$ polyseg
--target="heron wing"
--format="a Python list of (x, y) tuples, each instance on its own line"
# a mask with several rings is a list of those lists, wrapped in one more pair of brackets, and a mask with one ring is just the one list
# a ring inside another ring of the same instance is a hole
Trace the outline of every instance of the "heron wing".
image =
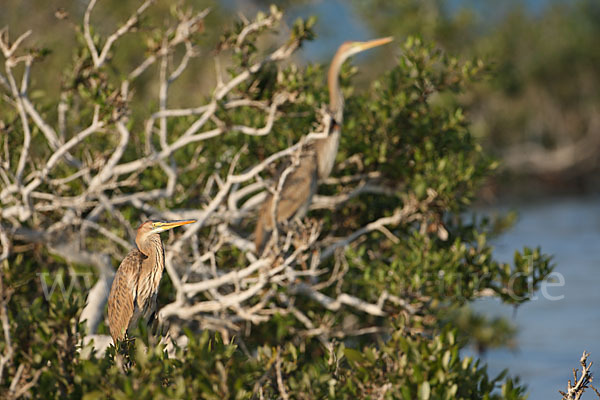
[(114, 341), (123, 339), (133, 316), (136, 293), (136, 286), (143, 258), (143, 254), (137, 249), (132, 249), (121, 263), (115, 275), (112, 285), (108, 300), (108, 312), (109, 328)]
[[(299, 165), (287, 176), (279, 196), (279, 202), (277, 206), (277, 214), (276, 218), (278, 222), (288, 220), (295, 216), (303, 216), (307, 211), (312, 197), (316, 191), (318, 165), (314, 152), (308, 152), (301, 156)], [(269, 194), (259, 212), (257, 224), (255, 230), (255, 246), (258, 253), (262, 253), (264, 245), (268, 240), (273, 229), (272, 222), (272, 218), (273, 196)]]
[(280, 194), (280, 199), (277, 208), (277, 221), (280, 222), (290, 219), (296, 215), (302, 217), (307, 211), (310, 201), (316, 190), (317, 174), (318, 163), (313, 153), (302, 156), (298, 166), (287, 176)]

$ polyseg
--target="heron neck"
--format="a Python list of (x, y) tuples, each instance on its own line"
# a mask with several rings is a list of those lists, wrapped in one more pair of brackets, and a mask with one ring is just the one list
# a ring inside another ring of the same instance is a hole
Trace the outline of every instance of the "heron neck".
[(155, 304), (157, 294), (164, 268), (164, 250), (159, 234), (151, 234), (142, 242), (142, 246), (137, 245), (139, 249), (146, 257), (142, 262), (138, 277), (137, 288), (137, 305), (142, 310), (146, 310)]
[(148, 261), (150, 261), (151, 265), (155, 265), (164, 266), (164, 249), (159, 234), (151, 234), (141, 243), (138, 243), (138, 248), (144, 255), (148, 257)]
[(336, 125), (326, 138), (317, 140), (315, 146), (317, 154), (318, 172), (319, 179), (324, 179), (329, 176), (333, 168), (339, 145), (340, 128)]
[(339, 83), (339, 75), (341, 67), (347, 57), (338, 51), (333, 59), (328, 72), (329, 107), (334, 119), (332, 129), (327, 138), (321, 139), (317, 141), (316, 146), (318, 166), (318, 173), (320, 180), (328, 177), (333, 167), (338, 148), (341, 128), (343, 121), (344, 101), (342, 92)]
[(342, 92), (339, 83), (339, 73), (342, 65), (345, 59), (335, 56), (333, 60), (328, 72), (328, 86), (330, 99), (329, 103), (330, 111), (335, 115), (333, 115), (337, 123), (341, 124), (343, 117), (344, 101)]

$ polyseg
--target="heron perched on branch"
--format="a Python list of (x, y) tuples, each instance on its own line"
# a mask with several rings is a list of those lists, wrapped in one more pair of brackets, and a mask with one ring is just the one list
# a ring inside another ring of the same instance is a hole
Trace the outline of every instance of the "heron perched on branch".
[[(313, 195), (316, 191), (318, 180), (328, 177), (333, 167), (338, 149), (339, 138), (343, 121), (344, 103), (343, 95), (339, 85), (339, 73), (344, 61), (353, 55), (371, 48), (383, 45), (392, 41), (392, 37), (387, 37), (364, 42), (346, 42), (341, 45), (333, 58), (328, 72), (329, 108), (333, 120), (327, 137), (315, 140), (313, 144), (302, 150), (297, 165), (286, 177), (280, 192), (275, 212), (275, 221), (279, 223), (305, 215)], [(255, 230), (255, 245), (257, 253), (261, 255), (273, 229), (273, 195), (269, 194), (259, 212), (257, 224)]]
[(136, 241), (137, 248), (131, 250), (121, 263), (114, 278), (108, 300), (108, 319), (111, 336), (116, 345), (117, 340), (123, 340), (128, 331), (136, 327), (140, 317), (148, 324), (152, 321), (156, 311), (157, 297), (159, 285), (164, 269), (164, 248), (159, 233), (183, 225), (195, 222), (197, 220), (181, 220), (164, 222), (154, 221), (147, 221), (141, 224), (137, 230)]

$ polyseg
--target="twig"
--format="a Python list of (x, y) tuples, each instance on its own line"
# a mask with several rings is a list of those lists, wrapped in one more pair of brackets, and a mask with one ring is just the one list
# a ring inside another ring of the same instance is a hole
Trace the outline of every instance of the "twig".
[(8, 318), (8, 313), (6, 305), (9, 297), (5, 291), (3, 279), (4, 275), (4, 270), (6, 267), (6, 261), (2, 261), (2, 265), (0, 265), (0, 321), (2, 324), (5, 346), (4, 353), (0, 357), (0, 384), (1, 384), (5, 367), (12, 362), (14, 350), (12, 344), (10, 330), (10, 324)]
[(591, 369), (593, 362), (587, 363), (587, 359), (590, 354), (584, 351), (580, 360), (580, 364), (582, 369), (580, 377), (577, 377), (578, 369), (573, 369), (573, 380), (574, 384), (568, 379), (567, 393), (559, 390), (559, 393), (563, 396), (562, 400), (579, 400), (582, 396), (584, 392), (588, 387), (592, 387), (600, 399), (600, 395), (598, 392), (591, 384), (593, 380)]
[(371, 231), (377, 230), (381, 227), (388, 225), (397, 225), (401, 222), (410, 219), (415, 214), (418, 209), (418, 203), (411, 201), (406, 204), (403, 208), (396, 211), (392, 216), (379, 218), (379, 219), (370, 223), (354, 232), (353, 233), (329, 246), (322, 251), (321, 258), (323, 260), (332, 256), (334, 252), (337, 248), (343, 247), (348, 245), (358, 238)]
[(276, 356), (276, 363), (275, 368), (276, 366), (277, 383), (279, 391), (279, 393), (284, 400), (288, 400), (289, 396), (285, 388), (283, 381), (281, 369), (281, 360), (280, 349), (278, 346)]
[(140, 15), (156, 0), (146, 0), (128, 20), (116, 31), (108, 37), (99, 55), (91, 36), (90, 27), (90, 19), (91, 13), (97, 0), (91, 0), (89, 3), (84, 16), (84, 36), (92, 57), (95, 67), (98, 68), (103, 65), (114, 42), (131, 30), (131, 28), (138, 22)]

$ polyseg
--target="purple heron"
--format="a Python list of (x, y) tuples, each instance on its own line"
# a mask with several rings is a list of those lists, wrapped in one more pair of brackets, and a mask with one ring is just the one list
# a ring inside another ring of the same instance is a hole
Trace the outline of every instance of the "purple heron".
[[(344, 110), (344, 99), (339, 84), (339, 74), (342, 65), (350, 56), (374, 47), (380, 46), (391, 42), (393, 38), (387, 37), (364, 42), (346, 42), (341, 45), (333, 58), (328, 72), (329, 110), (333, 118), (330, 131), (326, 138), (316, 140), (301, 153), (299, 162), (295, 169), (287, 176), (279, 196), (275, 218), (278, 224), (296, 217), (301, 217), (306, 214), (308, 207), (317, 187), (317, 181), (328, 177), (333, 167), (338, 149)], [(255, 247), (258, 255), (262, 253), (273, 229), (273, 196), (269, 195), (259, 211), (255, 234)]]
[(164, 268), (164, 248), (159, 233), (179, 226), (196, 222), (196, 220), (165, 221), (147, 221), (141, 224), (137, 230), (136, 241), (137, 248), (131, 250), (121, 263), (114, 278), (108, 300), (108, 319), (110, 332), (115, 344), (119, 340), (123, 340), (129, 330), (135, 328), (140, 318), (143, 318), (146, 323), (151, 323), (156, 311), (158, 289)]

